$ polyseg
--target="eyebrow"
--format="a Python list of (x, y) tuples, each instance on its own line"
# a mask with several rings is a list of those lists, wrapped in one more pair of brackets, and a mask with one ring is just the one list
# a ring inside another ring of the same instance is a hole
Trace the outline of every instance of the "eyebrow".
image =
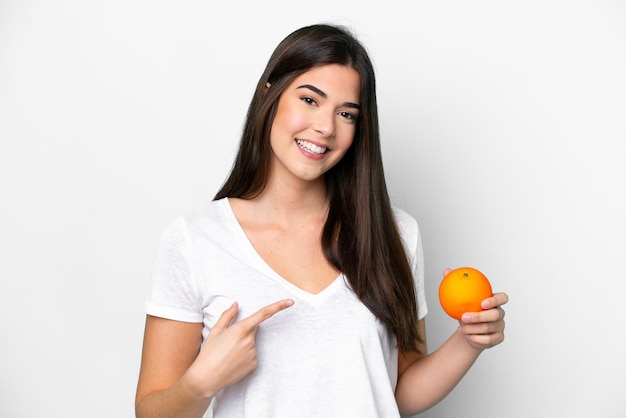
[[(312, 85), (308, 84), (304, 84), (296, 88), (299, 89), (305, 88), (314, 92), (324, 98), (328, 97), (326, 93), (318, 88)], [(355, 103), (349, 102), (344, 102), (343, 105), (344, 106), (352, 108), (359, 109), (360, 111), (360, 105)]]

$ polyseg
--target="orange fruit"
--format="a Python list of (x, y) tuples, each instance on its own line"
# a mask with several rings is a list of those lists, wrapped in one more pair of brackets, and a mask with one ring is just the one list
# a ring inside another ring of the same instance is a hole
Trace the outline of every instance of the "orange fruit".
[(462, 316), (466, 312), (477, 312), (482, 310), (481, 306), (481, 302), (485, 299), (492, 296), (492, 291), (491, 284), (483, 273), (476, 269), (469, 267), (463, 267), (453, 270), (444, 277), (439, 287), (439, 300), (444, 311), (450, 316), (460, 321)]

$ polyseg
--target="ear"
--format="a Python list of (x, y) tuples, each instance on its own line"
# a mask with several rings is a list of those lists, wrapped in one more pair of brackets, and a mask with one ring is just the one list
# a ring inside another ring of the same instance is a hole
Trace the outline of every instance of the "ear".
[(266, 93), (271, 86), (272, 85), (268, 82), (267, 82), (263, 91), (264, 95)]

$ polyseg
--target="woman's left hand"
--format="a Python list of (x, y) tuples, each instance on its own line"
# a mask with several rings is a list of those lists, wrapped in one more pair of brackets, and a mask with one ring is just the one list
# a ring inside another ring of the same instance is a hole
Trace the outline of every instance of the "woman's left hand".
[(490, 348), (502, 342), (504, 338), (505, 320), (504, 322), (505, 312), (501, 307), (508, 302), (508, 295), (505, 293), (496, 293), (492, 296), (482, 301), (481, 305), (483, 311), (465, 313), (462, 317), (458, 331), (464, 334), (471, 347), (480, 350)]

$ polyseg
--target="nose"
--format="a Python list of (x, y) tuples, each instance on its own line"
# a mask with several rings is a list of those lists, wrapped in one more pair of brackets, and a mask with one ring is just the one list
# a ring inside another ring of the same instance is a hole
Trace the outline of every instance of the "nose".
[(324, 137), (329, 137), (334, 135), (335, 129), (335, 114), (330, 112), (323, 112), (321, 111), (317, 113), (312, 126), (314, 130)]

